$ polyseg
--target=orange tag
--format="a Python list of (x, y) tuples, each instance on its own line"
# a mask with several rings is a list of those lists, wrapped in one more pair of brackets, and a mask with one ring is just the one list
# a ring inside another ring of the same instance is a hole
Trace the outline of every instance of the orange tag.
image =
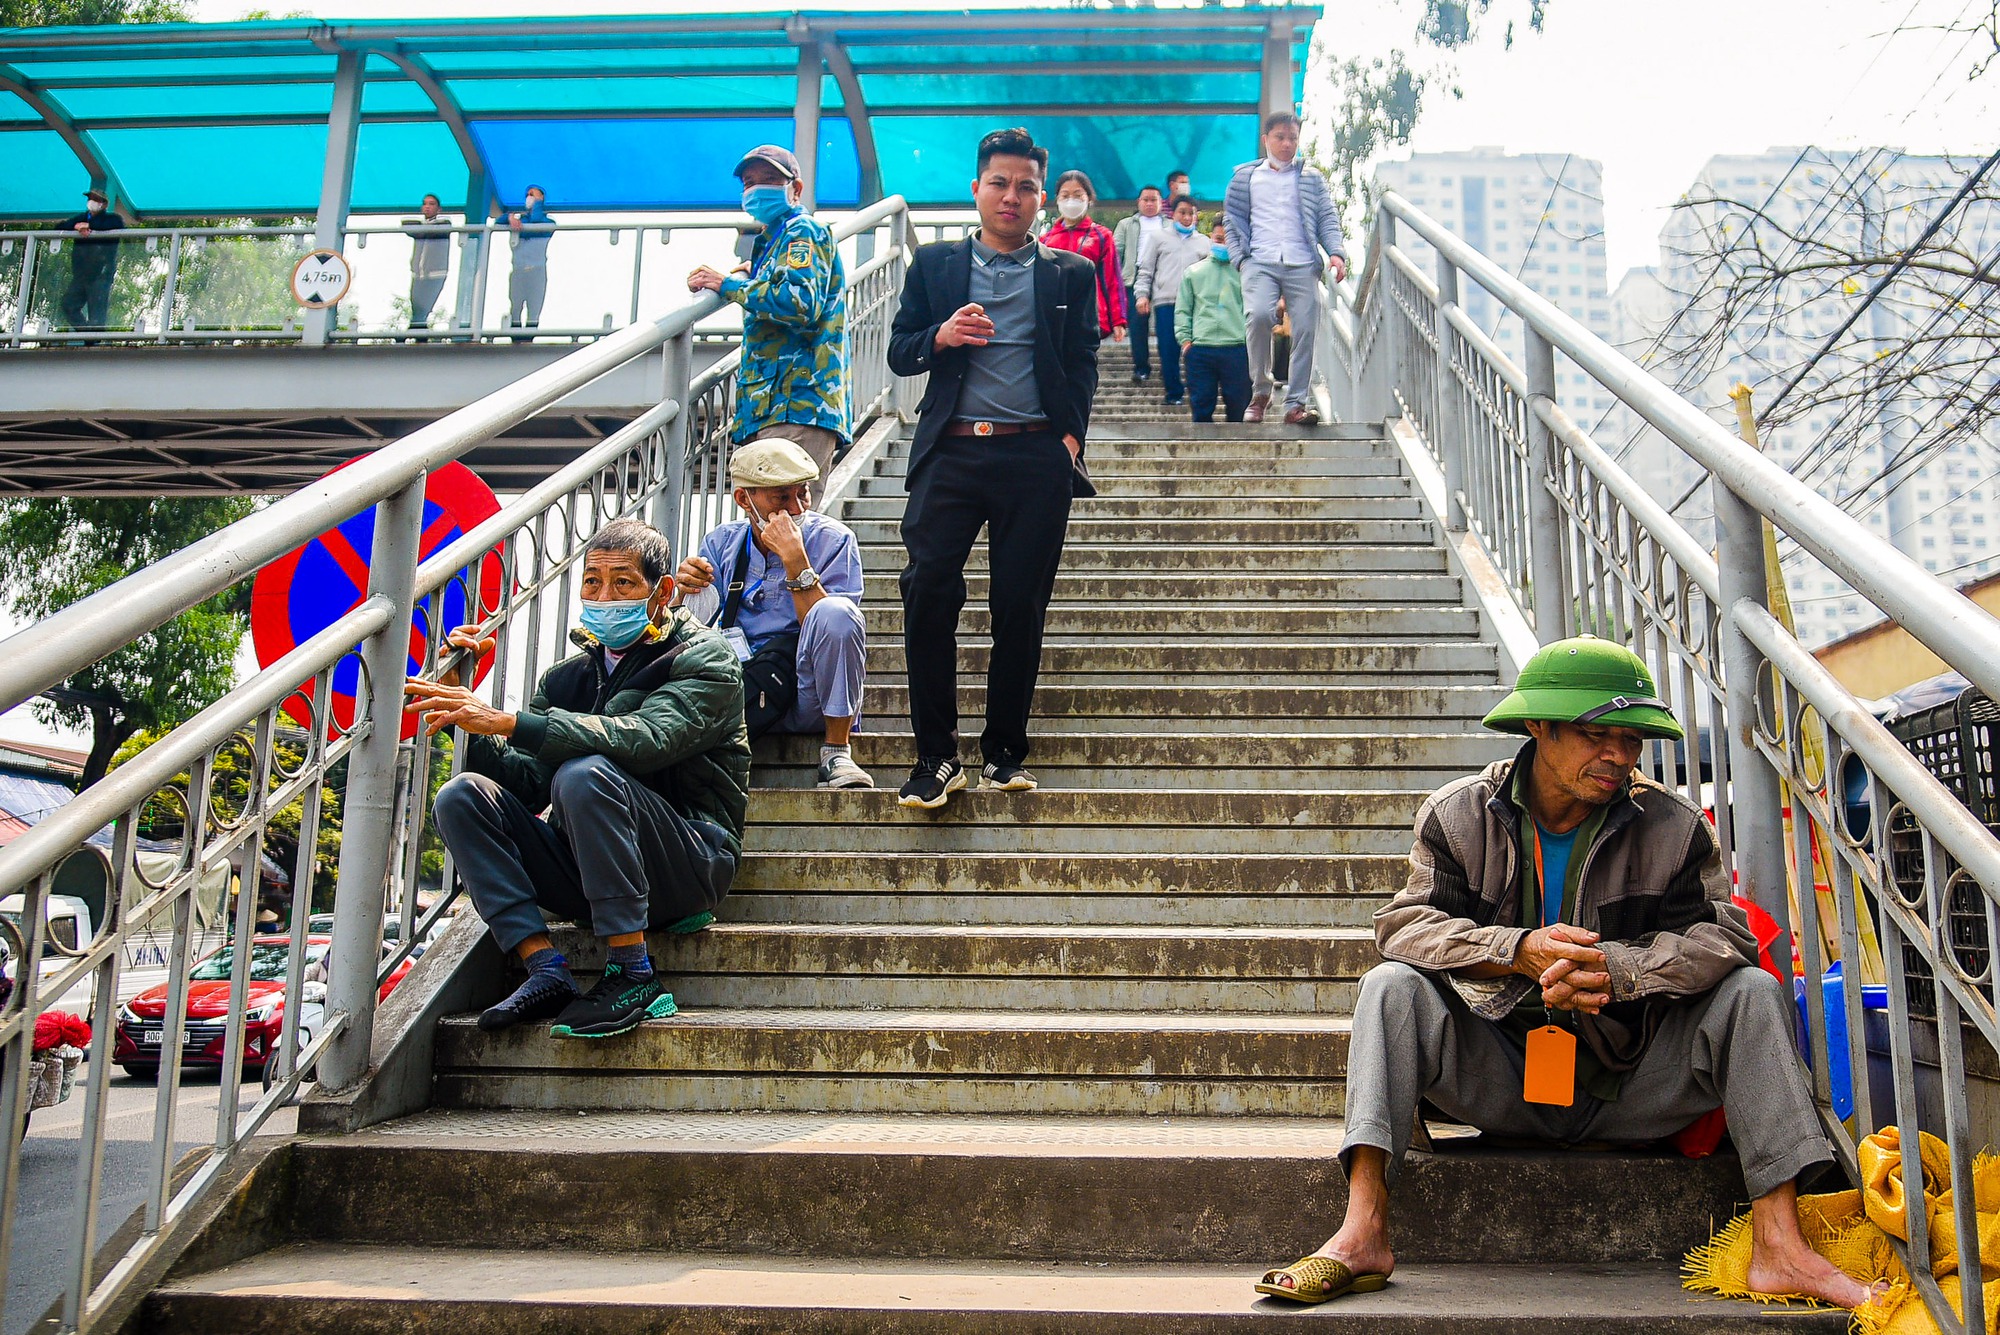
[(1575, 1088), (1576, 1038), (1570, 1031), (1551, 1025), (1529, 1031), (1527, 1035), (1523, 1095), (1526, 1102), (1566, 1107), (1573, 1105)]

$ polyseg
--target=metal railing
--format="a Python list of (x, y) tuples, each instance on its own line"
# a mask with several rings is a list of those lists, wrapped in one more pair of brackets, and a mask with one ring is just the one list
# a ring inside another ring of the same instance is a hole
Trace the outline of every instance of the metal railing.
[[(163, 1244), (165, 1229), (225, 1173), (234, 1152), (309, 1080), (331, 1089), (350, 1088), (366, 1072), (377, 996), (455, 906), (451, 877), (431, 834), (429, 803), (441, 771), (458, 763), (427, 738), (402, 736), (404, 676), (439, 669), (449, 607), (473, 609), (498, 640), (485, 683), (496, 703), (521, 699), (545, 667), (564, 655), (583, 547), (595, 529), (616, 516), (647, 516), (685, 550), (730, 504), (726, 473), (737, 354), (692, 376), (693, 330), (721, 301), (708, 293), (659, 318), (612, 334), (0, 642), (0, 710), (27, 700), (328, 529), (374, 509), (367, 595), (352, 610), (0, 850), (0, 896), (25, 895), (18, 930), (0, 920), (18, 963), (19, 984), (0, 1015), (0, 1111), (7, 1155), (0, 1167), (0, 1284), (14, 1259), (32, 1030), (43, 1009), (78, 985), (94, 986), (93, 1023), (60, 1329), (92, 1329)], [(665, 345), (666, 382), (658, 405), (420, 564), (418, 559), (427, 472), (560, 400), (577, 387)], [(277, 826), (290, 831), (291, 925), (261, 961), (240, 947), (230, 956), (231, 1004), (221, 1039), (219, 1104), (207, 1159), (184, 1181), (176, 1121), (188, 1059), (218, 1056), (191, 1048), (185, 1026), (194, 890), (218, 866), (234, 869), (233, 945), (253, 941), (262, 857)], [(165, 1009), (157, 1030), (158, 1091), (138, 1239), (97, 1273), (110, 1069), (148, 1058), (119, 1034), (121, 946), (161, 919), (173, 925)], [(852, 405), (857, 426), (890, 406), (897, 386), (882, 362), (908, 255), (909, 219), (901, 199), (890, 199), (840, 224), (837, 237), (866, 237), (875, 255), (849, 275)], [(31, 965), (45, 953), (45, 908), (62, 863), (107, 825), (112, 832), (112, 880), (103, 927), (39, 982)], [(309, 933), (322, 809), (335, 794), (342, 828), (330, 935)], [(282, 971), (287, 991), (278, 1033), (245, 1019), (251, 970)], [(133, 856), (137, 840), (178, 829), (179, 862), (170, 873), (146, 873)], [(240, 1083), (245, 1065), (266, 1071), (266, 1092), (241, 1108)], [(323, 1004), (310, 1008), (308, 969), (325, 971)], [(399, 926), (385, 954), (385, 917)]]
[[(1910, 1267), (1930, 1311), (1946, 1330), (1985, 1331), (1971, 1170), (1985, 1133), (1971, 1121), (1967, 1092), (1967, 1039), (2000, 1048), (2000, 981), (1991, 950), (2000, 909), (2000, 840), (1809, 653), (1769, 610), (1765, 525), (1807, 551), (1989, 696), (2000, 696), (2000, 623), (1676, 394), (1393, 191), (1380, 201), (1366, 271), (1322, 314), (1323, 373), (1341, 416), (1402, 418), (1444, 478), (1445, 526), (1475, 539), (1543, 643), (1584, 631), (1629, 644), (1651, 664), (1661, 695), (1688, 731), (1686, 744), (1650, 743), (1644, 763), (1650, 774), (1712, 810), (1738, 890), (1796, 933), (1815, 1097), (1851, 1173), (1857, 1140), (1877, 1130), (1877, 1097), (1907, 1136), (1920, 1127), (1949, 1145), (1964, 1320), (1951, 1311), (1925, 1263)], [(1557, 352), (1712, 474), (1716, 504), (1716, 550), (1695, 538), (1556, 403)], [(1823, 968), (1835, 949), (1847, 976), (1840, 990), (1854, 1113), (1844, 1120), (1833, 1113)], [(1871, 1071), (1858, 966), (1868, 927), (1879, 938), (1888, 976), (1887, 1052)], [(1523, 322), (1525, 366), (1511, 362), (1460, 308), (1460, 286), (1475, 283)], [(1920, 1075), (1906, 973), (1915, 968), (1935, 979), (1937, 1072)], [(1396, 243), (1405, 226), (1436, 250), (1436, 273), (1427, 275)], [(1908, 1254), (1929, 1257), (1928, 1221), (1920, 1208), (1908, 1216)], [(1788, 965), (1790, 932), (1772, 950)], [(1801, 884), (1793, 909), (1787, 875)]]
[[(611, 222), (559, 220), (549, 238), (547, 302), (535, 327), (516, 325), (509, 297), (516, 241), (507, 223), (422, 223), (422, 232), (446, 242), (451, 258), (426, 319), (412, 313), (415, 232), (401, 221), (350, 224), (341, 248), (357, 275), (352, 295), (341, 304), (330, 341), (432, 343), (594, 340), (641, 321), (643, 311), (684, 300), (686, 271), (695, 263), (725, 264), (754, 226), (740, 214), (716, 212)], [(75, 233), (50, 229), (0, 231), (0, 348), (112, 345), (281, 344), (307, 341), (309, 321), (289, 292), (291, 268), (314, 247), (311, 224), (275, 226), (127, 228), (91, 245), (115, 247), (104, 320), (89, 325), (90, 313), (72, 309), (71, 265), (79, 243)], [(911, 222), (913, 240), (961, 235), (976, 223), (976, 215), (937, 210)], [(696, 331), (728, 337), (739, 328), (733, 311), (724, 309)], [(850, 246), (849, 268), (865, 265), (871, 257), (867, 241)], [(830, 214), (829, 225), (842, 226), (842, 215)]]

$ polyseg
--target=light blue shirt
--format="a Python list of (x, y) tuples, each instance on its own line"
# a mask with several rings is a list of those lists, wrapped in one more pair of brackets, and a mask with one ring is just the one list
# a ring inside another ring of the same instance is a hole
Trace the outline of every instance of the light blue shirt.
[(1316, 265), (1317, 254), (1306, 232), (1300, 198), (1301, 162), (1297, 157), (1280, 168), (1268, 158), (1250, 173), (1251, 221), (1252, 246), (1248, 259), (1280, 265)]
[[(792, 593), (782, 586), (786, 575), (782, 561), (765, 553), (752, 541), (741, 607), (736, 622), (754, 652), (775, 635), (799, 632), (800, 621)], [(826, 593), (860, 600), (863, 592), (863, 575), (855, 534), (839, 521), (814, 510), (796, 519), (810, 566), (819, 576)], [(712, 624), (719, 624), (750, 522), (747, 518), (722, 525), (705, 537), (698, 554), (709, 562), (716, 572), (714, 586), (721, 596)]]
[(1536, 831), (1540, 842), (1543, 879), (1541, 901), (1540, 926), (1547, 927), (1561, 920), (1569, 865), (1581, 826), (1560, 835), (1551, 833), (1536, 822)]

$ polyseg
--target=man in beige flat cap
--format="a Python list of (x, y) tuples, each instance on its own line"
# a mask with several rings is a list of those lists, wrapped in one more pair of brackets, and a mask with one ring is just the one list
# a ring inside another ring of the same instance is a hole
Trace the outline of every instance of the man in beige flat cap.
[(737, 448), (729, 462), (735, 500), (746, 517), (716, 527), (676, 572), (677, 599), (696, 620), (715, 626), (731, 642), (744, 666), (746, 718), (752, 739), (765, 732), (824, 733), (817, 778), (821, 789), (873, 788), (872, 777), (851, 757), (850, 734), (861, 713), (866, 650), (864, 621), (858, 603), (864, 588), (856, 535), (842, 523), (809, 507), (809, 491), (821, 471), (804, 449), (790, 440), (767, 435)]

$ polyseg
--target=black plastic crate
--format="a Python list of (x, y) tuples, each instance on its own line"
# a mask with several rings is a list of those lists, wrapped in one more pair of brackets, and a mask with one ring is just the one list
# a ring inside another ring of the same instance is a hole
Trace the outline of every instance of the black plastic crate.
[[(2000, 706), (1978, 689), (1968, 689), (1955, 699), (1888, 723), (1889, 729), (1931, 773), (1995, 834), (2000, 836)], [(1945, 941), (1965, 972), (1976, 977), (1986, 969), (1992, 950), (1984, 892), (1969, 880), (1951, 884), (1959, 869), (1955, 861), (1941, 853), (1940, 884), (1946, 886)], [(1892, 877), (1902, 901), (1914, 905), (1922, 900), (1925, 871), (1921, 829), (1906, 815), (1891, 819), (1887, 833)], [(1907, 993), (1913, 1015), (1935, 1016), (1934, 982), (1916, 951), (1905, 949)]]

